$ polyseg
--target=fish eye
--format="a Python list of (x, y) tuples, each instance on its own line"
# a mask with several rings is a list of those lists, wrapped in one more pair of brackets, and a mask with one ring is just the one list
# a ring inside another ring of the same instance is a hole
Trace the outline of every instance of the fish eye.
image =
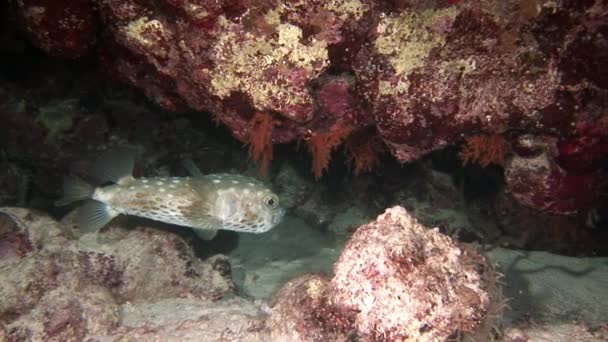
[(264, 202), (269, 208), (273, 209), (277, 207), (279, 202), (278, 198), (274, 196), (267, 196), (264, 198)]

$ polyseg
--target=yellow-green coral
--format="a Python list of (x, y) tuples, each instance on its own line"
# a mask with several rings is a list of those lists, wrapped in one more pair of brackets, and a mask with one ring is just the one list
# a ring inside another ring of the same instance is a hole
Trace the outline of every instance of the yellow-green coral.
[(445, 42), (444, 37), (440, 34), (433, 32), (430, 28), (436, 20), (442, 17), (447, 16), (454, 17), (458, 15), (459, 11), (455, 5), (447, 8), (438, 10), (427, 10), (419, 13), (409, 12), (405, 11), (398, 16), (388, 16), (380, 21), (377, 28), (378, 36), (375, 42), (375, 46), (378, 52), (388, 57), (390, 63), (398, 76), (406, 76), (414, 69), (423, 65), (425, 59), (434, 48), (442, 46)]
[(127, 37), (132, 40), (137, 42), (143, 46), (150, 49), (154, 47), (158, 48), (153, 50), (157, 56), (165, 56), (166, 52), (162, 47), (161, 40), (167, 39), (163, 24), (159, 20), (151, 19), (145, 16), (131, 22), (126, 26), (124, 31)]
[[(306, 105), (312, 103), (312, 99), (302, 82), (316, 78), (329, 65), (328, 50), (328, 42), (323, 35), (304, 38), (302, 30), (298, 25), (300, 19), (299, 10), (311, 7), (309, 2), (302, 0), (285, 4), (281, 4), (262, 13), (262, 19), (275, 29), (276, 35), (262, 36), (253, 32), (243, 32), (240, 25), (220, 16), (218, 22), (220, 34), (213, 50), (214, 68), (198, 70), (211, 80), (211, 90), (214, 95), (224, 98), (236, 91), (246, 93), (251, 99), (255, 108), (259, 110), (274, 110), (281, 111), (290, 105)], [(349, 18), (359, 19), (369, 8), (358, 0), (331, 0), (314, 2), (316, 7), (333, 15), (338, 20), (331, 25), (341, 26), (343, 21)]]
[(406, 92), (408, 88), (410, 83), (407, 79), (399, 79), (396, 83), (382, 80), (378, 84), (378, 94), (383, 95), (402, 94)]
[[(211, 75), (211, 88), (214, 94), (223, 98), (229, 96), (232, 91), (242, 91), (250, 95), (255, 106), (259, 109), (267, 109), (269, 103), (278, 100), (283, 103), (291, 104), (306, 103), (310, 102), (309, 95), (303, 93), (289, 83), (289, 73), (299, 70), (305, 71), (307, 78), (315, 78), (329, 63), (326, 42), (312, 39), (309, 45), (302, 43), (302, 30), (298, 27), (287, 23), (277, 25), (277, 38), (260, 37), (248, 32), (242, 35), (236, 34), (237, 28), (233, 24), (224, 18), (220, 18), (220, 24), (224, 33), (220, 36), (214, 51), (216, 65), (213, 70), (207, 70)], [(274, 73), (273, 77), (268, 76), (269, 71)]]
[(364, 4), (357, 0), (350, 0), (352, 1), (344, 0), (330, 0), (324, 2), (324, 8), (333, 12), (337, 14), (340, 19), (344, 20), (351, 16), (355, 19), (360, 19), (363, 15), (368, 9), (368, 6)]

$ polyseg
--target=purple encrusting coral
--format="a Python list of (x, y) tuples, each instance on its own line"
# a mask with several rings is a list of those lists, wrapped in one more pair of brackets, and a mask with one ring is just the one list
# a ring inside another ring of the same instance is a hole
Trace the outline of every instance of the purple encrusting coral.
[(421, 225), (401, 207), (394, 207), (387, 210), (374, 221), (360, 227), (348, 243), (334, 267), (334, 275), (331, 279), (318, 275), (306, 275), (290, 281), (275, 297), (269, 324), (277, 341), (297, 340), (314, 341), (346, 341), (355, 336), (364, 341), (443, 341), (463, 334), (483, 339), (487, 338), (492, 322), (488, 319), (499, 307), (499, 293), (496, 287), (496, 275), (483, 256), (476, 251), (454, 242), (448, 237)]
[(119, 325), (118, 309), (121, 304), (128, 302), (134, 303), (155, 301), (167, 298), (197, 298), (208, 301), (216, 301), (234, 290), (230, 275), (217, 265), (227, 262), (220, 256), (203, 261), (196, 258), (188, 244), (175, 234), (149, 229), (138, 229), (128, 232), (108, 230), (105, 243), (85, 239), (73, 240), (69, 235), (67, 226), (58, 224), (49, 217), (23, 209), (2, 208), (0, 216), (2, 222), (0, 240), (0, 291), (2, 298), (0, 305), (0, 313), (9, 341), (34, 340), (81, 340), (85, 337), (101, 333), (107, 333)]
[[(32, 246), (20, 258), (0, 258), (0, 321), (0, 338), (10, 341), (114, 339), (202, 341), (214, 341), (229, 337), (235, 340), (258, 341), (344, 341), (356, 336), (364, 340), (394, 341), (407, 337), (439, 340), (461, 333), (486, 335), (487, 316), (495, 301), (494, 277), (485, 260), (477, 252), (458, 245), (436, 231), (423, 228), (402, 208), (397, 207), (388, 210), (375, 221), (361, 227), (349, 243), (335, 267), (335, 276), (330, 279), (324, 275), (307, 274), (291, 280), (278, 291), (270, 305), (257, 303), (235, 296), (227, 260), (220, 255), (203, 260), (195, 259), (190, 247), (179, 237), (171, 233), (141, 227), (127, 231), (112, 226), (100, 235), (86, 235), (77, 240), (71, 239), (69, 221), (58, 223), (46, 216), (23, 209), (0, 207), (1, 232), (26, 233)], [(16, 243), (15, 239), (2, 240), (2, 247)]]
[[(150, 2), (81, 0), (70, 4), (53, 1), (20, 1), (19, 7), (26, 29), (35, 44), (50, 54), (72, 57), (86, 54), (97, 43), (95, 52), (108, 73), (139, 88), (151, 99), (166, 109), (208, 111), (240, 140), (251, 141), (251, 119), (256, 112), (270, 112), (279, 124), (273, 125), (272, 144), (308, 139), (312, 135), (343, 131), (346, 126), (353, 134), (372, 125), (394, 156), (401, 162), (413, 161), (429, 153), (480, 133), (499, 134), (508, 137), (524, 133), (561, 137), (558, 162), (564, 173), (580, 175), (582, 170), (572, 160), (600, 160), (607, 156), (608, 142), (600, 137), (595, 148), (588, 148), (588, 140), (605, 134), (606, 72), (601, 63), (608, 55), (606, 36), (608, 9), (604, 2), (580, 1), (545, 2), (533, 1), (380, 1), (358, 0), (314, 1), (179, 1), (159, 0)], [(572, 192), (572, 182), (552, 178), (567, 177), (554, 174), (545, 183), (551, 190), (529, 184), (514, 198), (543, 211), (565, 192)], [(551, 213), (566, 214), (590, 209), (586, 198), (563, 209), (553, 205)], [(584, 182), (593, 183), (604, 174), (585, 169)], [(57, 17), (69, 12), (69, 22)], [(602, 189), (593, 189), (593, 201)], [(102, 30), (101, 39), (94, 33)]]
[[(150, 97), (166, 108), (209, 110), (241, 140), (248, 141), (250, 133), (249, 120), (255, 111), (273, 112), (282, 120), (272, 133), (274, 143), (291, 141), (347, 125), (357, 128), (375, 125), (380, 136), (400, 162), (415, 160), (426, 153), (457, 142), (463, 137), (483, 132), (502, 133), (520, 131), (565, 136), (562, 146), (572, 147), (590, 134), (588, 130), (572, 130), (581, 123), (595, 127), (605, 114), (596, 110), (605, 97), (604, 74), (596, 61), (607, 54), (603, 40), (605, 5), (588, 2), (566, 2), (548, 5), (533, 1), (493, 2), (381, 2), (345, 0), (332, 2), (269, 1), (261, 3), (231, 2), (158, 1), (148, 4), (131, 1), (80, 1), (67, 5), (49, 1), (22, 1), (18, 6), (33, 42), (49, 53), (70, 57), (85, 54), (96, 43), (96, 30), (105, 32), (96, 51), (103, 65), (115, 76), (141, 88)], [(334, 77), (336, 71), (349, 74), (352, 81), (348, 91), (326, 91), (321, 80)], [(603, 148), (586, 150), (584, 158), (598, 159), (606, 154)], [(543, 192), (529, 185), (530, 197)], [(553, 182), (555, 189), (552, 193), (560, 192), (560, 182)], [(70, 14), (69, 21), (59, 19), (62, 13)], [(347, 104), (327, 107), (332, 102)], [(542, 209), (547, 203), (535, 204)]]

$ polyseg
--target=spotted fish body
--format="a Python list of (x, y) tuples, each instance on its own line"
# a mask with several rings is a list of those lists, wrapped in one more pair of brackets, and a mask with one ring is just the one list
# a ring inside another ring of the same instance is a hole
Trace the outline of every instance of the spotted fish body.
[(133, 165), (131, 154), (121, 153), (117, 155), (103, 156), (95, 165), (96, 177), (102, 183), (112, 182), (113, 184), (97, 188), (78, 179), (67, 179), (64, 185), (64, 199), (57, 201), (58, 206), (89, 198), (88, 203), (81, 207), (78, 214), (78, 224), (81, 232), (91, 232), (99, 230), (113, 218), (121, 214), (132, 215), (192, 228), (200, 236), (206, 239), (212, 238), (219, 229), (253, 233), (262, 233), (270, 230), (280, 222), (285, 212), (279, 205), (279, 198), (263, 183), (256, 179), (236, 174), (220, 174), (202, 175), (194, 165), (187, 166), (193, 177), (169, 177), (135, 178), (130, 175)]
[(258, 233), (266, 232), (279, 223), (283, 215), (283, 210), (278, 206), (279, 202), (278, 197), (261, 182), (256, 179), (236, 174), (213, 174), (199, 177), (163, 177), (131, 179), (114, 185), (96, 189), (91, 199), (104, 203), (118, 214), (126, 214), (198, 229), (221, 229), (241, 232)]

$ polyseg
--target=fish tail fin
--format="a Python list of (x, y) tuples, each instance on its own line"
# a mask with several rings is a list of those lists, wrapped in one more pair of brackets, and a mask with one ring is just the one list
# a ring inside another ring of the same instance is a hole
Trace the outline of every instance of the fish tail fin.
[(100, 156), (93, 165), (93, 176), (102, 183), (111, 182), (117, 184), (124, 184), (133, 179), (132, 173), (134, 166), (134, 160), (135, 150), (124, 147), (109, 151)]
[(93, 194), (96, 188), (91, 184), (79, 178), (75, 177), (65, 177), (63, 185), (63, 197), (55, 202), (55, 206), (62, 206), (67, 205), (74, 202), (84, 200), (90, 198)]
[(86, 233), (97, 232), (115, 217), (119, 214), (106, 204), (95, 200), (91, 200), (78, 209), (77, 218), (77, 223), (79, 228), (82, 233)]

